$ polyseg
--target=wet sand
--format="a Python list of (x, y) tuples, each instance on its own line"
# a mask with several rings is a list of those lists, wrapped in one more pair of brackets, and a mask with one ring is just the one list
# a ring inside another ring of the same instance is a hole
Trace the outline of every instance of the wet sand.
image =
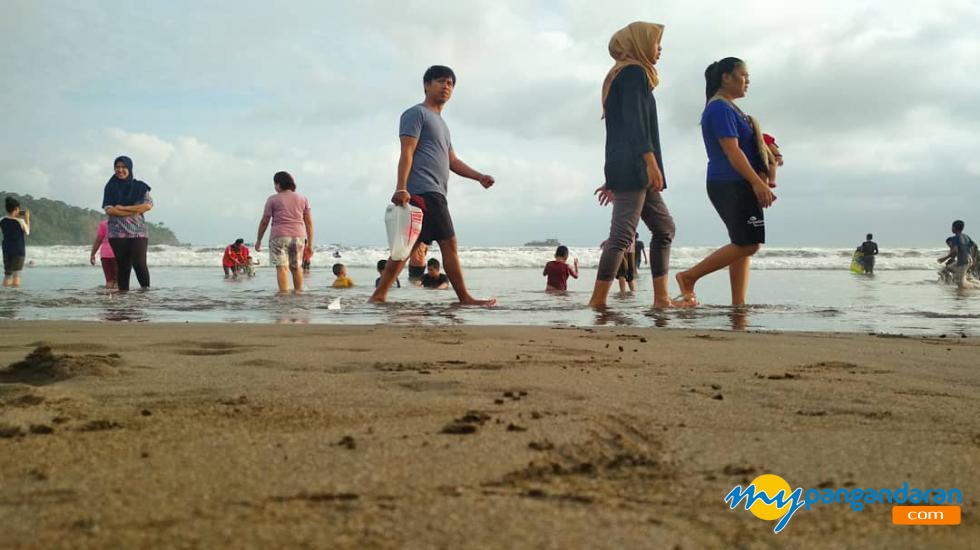
[[(755, 334), (654, 329), (507, 327), (376, 327), (0, 322), (0, 548), (220, 547), (415, 548), (567, 548), (970, 547), (980, 536), (976, 508), (980, 498), (980, 340), (954, 335), (910, 338), (831, 334)], [(778, 474), (794, 487), (843, 488), (959, 488), (964, 496), (962, 525), (944, 527), (892, 526), (890, 504), (869, 504), (860, 513), (843, 504), (798, 511), (782, 533), (743, 509), (729, 510), (724, 495), (764, 473)]]

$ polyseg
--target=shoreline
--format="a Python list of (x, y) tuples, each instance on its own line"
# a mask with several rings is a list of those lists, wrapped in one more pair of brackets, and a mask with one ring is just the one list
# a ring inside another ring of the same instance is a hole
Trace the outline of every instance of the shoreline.
[[(71, 321), (0, 321), (0, 372), (47, 342), (55, 358), (29, 372), (0, 374), (0, 428), (11, 435), (0, 438), (0, 515), (10, 547), (216, 546), (447, 547), (717, 547), (774, 545), (887, 547), (921, 545), (967, 548), (980, 534), (974, 509), (980, 498), (980, 459), (978, 338), (615, 327), (300, 325)], [(798, 511), (782, 533), (743, 509), (730, 510), (723, 497), (734, 487), (765, 473), (780, 475), (795, 488), (910, 487), (958, 488), (964, 496), (962, 525), (951, 527), (908, 527), (891, 525), (891, 504), (867, 504), (860, 513), (843, 504)], [(64, 379), (38, 385), (37, 368)]]

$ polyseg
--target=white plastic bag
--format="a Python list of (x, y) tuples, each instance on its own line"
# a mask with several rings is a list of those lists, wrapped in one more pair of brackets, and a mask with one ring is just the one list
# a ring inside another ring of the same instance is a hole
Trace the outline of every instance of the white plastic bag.
[(399, 261), (407, 260), (421, 231), (423, 213), (421, 209), (413, 205), (407, 204), (403, 206), (388, 204), (385, 214), (385, 221), (389, 246), (391, 251), (390, 256), (392, 260)]

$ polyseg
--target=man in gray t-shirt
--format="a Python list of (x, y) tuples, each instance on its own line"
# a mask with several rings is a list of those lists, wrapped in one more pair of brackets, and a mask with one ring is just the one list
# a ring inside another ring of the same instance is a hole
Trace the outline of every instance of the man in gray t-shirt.
[(408, 109), (401, 115), (399, 135), (415, 138), (417, 143), (412, 160), (411, 169), (407, 183), (407, 189), (410, 194), (417, 195), (428, 193), (439, 193), (446, 197), (450, 168), (450, 158), (452, 147), (449, 129), (442, 117), (423, 104), (418, 104)]
[[(463, 177), (477, 181), (486, 189), (494, 184), (493, 177), (474, 170), (457, 157), (452, 146), (449, 129), (441, 115), (442, 110), (451, 97), (456, 83), (456, 76), (450, 68), (442, 66), (431, 66), (423, 77), (425, 101), (404, 111), (400, 121), (400, 132), (401, 151), (398, 166), (396, 189), (391, 200), (397, 206), (410, 202), (424, 211), (421, 231), (415, 247), (437, 241), (442, 255), (445, 272), (461, 304), (492, 306), (496, 300), (477, 300), (470, 295), (466, 288), (458, 256), (456, 237), (446, 198), (450, 171)], [(389, 259), (369, 302), (384, 302), (389, 289), (406, 262)]]

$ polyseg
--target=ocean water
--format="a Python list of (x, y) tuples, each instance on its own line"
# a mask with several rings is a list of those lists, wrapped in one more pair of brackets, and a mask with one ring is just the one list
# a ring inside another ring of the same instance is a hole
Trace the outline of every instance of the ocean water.
[[(457, 307), (452, 290), (436, 291), (411, 287), (404, 272), (401, 289), (391, 289), (388, 305), (366, 304), (377, 276), (373, 265), (387, 253), (378, 247), (318, 248), (304, 295), (277, 296), (274, 270), (261, 264), (252, 279), (224, 280), (220, 264), (221, 247), (161, 247), (149, 251), (152, 289), (121, 294), (103, 290), (101, 268), (89, 266), (87, 247), (29, 247), (28, 258), (34, 264), (25, 271), (23, 289), (0, 289), (0, 319), (34, 319), (151, 322), (212, 322), (269, 323), (595, 326), (599, 325), (780, 331), (819, 331), (918, 334), (980, 335), (980, 290), (964, 290), (938, 283), (935, 259), (945, 252), (939, 249), (905, 249), (886, 251), (880, 255), (873, 278), (849, 272), (851, 249), (767, 249), (754, 258), (748, 308), (731, 309), (727, 272), (719, 272), (700, 281), (697, 291), (703, 305), (693, 310), (651, 311), (652, 293), (649, 271), (642, 269), (635, 292), (620, 296), (614, 283), (607, 312), (597, 313), (585, 307), (595, 276), (598, 250), (571, 248), (582, 264), (579, 280), (569, 280), (569, 292), (558, 295), (545, 293), (541, 269), (554, 252), (549, 248), (511, 247), (464, 248), (460, 251), (468, 286), (475, 297), (497, 297), (496, 308)], [(673, 250), (672, 269), (684, 269), (697, 261), (712, 249), (683, 247)], [(358, 287), (340, 290), (331, 289), (330, 264), (344, 262)], [(340, 310), (327, 307), (339, 299)], [(265, 252), (256, 256), (267, 265)]]

